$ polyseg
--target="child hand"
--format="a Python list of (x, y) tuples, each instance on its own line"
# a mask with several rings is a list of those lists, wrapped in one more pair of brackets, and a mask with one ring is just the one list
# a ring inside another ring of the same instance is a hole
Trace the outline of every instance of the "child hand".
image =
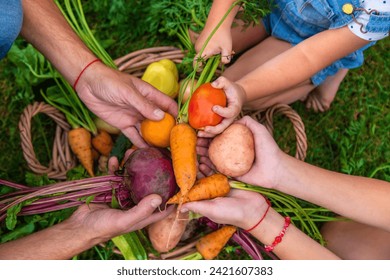
[(268, 207), (268, 204), (263, 196), (255, 192), (243, 190), (232, 189), (227, 197), (220, 197), (215, 199), (192, 202), (189, 202), (182, 205), (181, 211), (192, 211), (200, 214), (208, 218), (217, 223), (233, 225), (244, 229), (248, 229), (255, 225), (264, 214)]
[(224, 131), (237, 117), (240, 113), (246, 98), (246, 95), (242, 87), (237, 84), (230, 81), (224, 77), (220, 77), (212, 83), (212, 86), (224, 90), (227, 98), (227, 107), (223, 107), (216, 105), (213, 107), (213, 111), (224, 118), (218, 125), (214, 126), (206, 126), (203, 130), (198, 132), (198, 137), (213, 137), (218, 134)]
[(213, 35), (208, 43), (202, 53), (200, 53), (204, 44), (211, 32), (211, 30), (204, 29), (201, 33), (197, 40), (195, 44), (195, 49), (197, 53), (194, 59), (195, 64), (199, 59), (205, 60), (209, 58), (214, 55), (221, 54), (221, 62), (224, 64), (230, 63), (233, 54), (232, 49), (232, 40), (230, 28), (224, 28), (220, 27), (217, 32)]

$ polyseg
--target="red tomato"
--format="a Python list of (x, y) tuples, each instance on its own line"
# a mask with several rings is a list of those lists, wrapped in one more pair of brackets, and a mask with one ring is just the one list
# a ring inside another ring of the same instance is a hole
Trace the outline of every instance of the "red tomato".
[(192, 95), (189, 104), (188, 111), (189, 123), (193, 128), (198, 129), (204, 128), (206, 126), (214, 126), (218, 124), (222, 121), (222, 117), (211, 110), (214, 105), (219, 105), (225, 108), (227, 101), (226, 96), (223, 90), (212, 87), (210, 83), (205, 83), (197, 88)]

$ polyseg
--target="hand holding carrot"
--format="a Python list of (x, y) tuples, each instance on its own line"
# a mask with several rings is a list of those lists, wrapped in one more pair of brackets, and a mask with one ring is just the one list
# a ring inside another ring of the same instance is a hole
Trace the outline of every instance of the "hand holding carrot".
[(164, 117), (164, 111), (176, 116), (177, 112), (177, 104), (173, 99), (162, 93), (147, 83), (137, 78), (110, 68), (105, 66), (101, 63), (95, 63), (86, 70), (77, 85), (77, 91), (80, 98), (91, 111), (99, 117), (115, 127), (119, 128), (137, 147), (146, 147), (147, 145), (140, 135), (138, 130), (140, 123), (143, 119), (160, 120)]
[(245, 101), (246, 97), (245, 93), (241, 86), (237, 84), (230, 81), (224, 77), (220, 77), (211, 84), (214, 88), (223, 89), (226, 95), (227, 101), (227, 107), (223, 107), (216, 105), (212, 108), (215, 113), (223, 117), (223, 119), (218, 125), (214, 126), (207, 126), (202, 130), (198, 132), (198, 137), (213, 137), (218, 134), (223, 132), (230, 124), (232, 124), (237, 117), (240, 113), (243, 105)]
[(183, 204), (181, 211), (192, 211), (207, 217), (216, 223), (233, 225), (244, 229), (248, 229), (257, 223), (260, 217), (262, 217), (268, 207), (268, 204), (263, 196), (257, 193), (243, 190), (231, 189), (227, 197), (219, 197), (215, 199), (191, 202)]

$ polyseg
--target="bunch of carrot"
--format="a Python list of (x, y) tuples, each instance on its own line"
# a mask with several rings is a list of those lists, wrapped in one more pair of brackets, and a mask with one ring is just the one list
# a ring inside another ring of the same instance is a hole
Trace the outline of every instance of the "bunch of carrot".
[(46, 101), (48, 103), (59, 110), (65, 115), (68, 122), (72, 128), (68, 133), (68, 142), (71, 149), (87, 172), (91, 177), (95, 176), (94, 167), (94, 162), (98, 160), (100, 155), (106, 157), (108, 157), (113, 146), (113, 142), (112, 135), (103, 129), (98, 129), (94, 121), (91, 113), (79, 99), (77, 95), (70, 85), (62, 78), (54, 78), (57, 84), (57, 88), (49, 88), (46, 93), (40, 92)]
[[(51, 105), (55, 107), (64, 113), (72, 129), (68, 134), (68, 140), (70, 147), (90, 176), (94, 176), (94, 162), (99, 156), (108, 157), (113, 146), (112, 135), (103, 129), (98, 129), (94, 123), (92, 114), (81, 101), (75, 91), (58, 72), (51, 68), (52, 76), (56, 82), (56, 88), (48, 88), (46, 94), (42, 93), (45, 100)], [(117, 68), (112, 59), (100, 45), (89, 28), (85, 18), (80, 0), (76, 1), (65, 0), (61, 2), (56, 0), (56, 4), (76, 33), (101, 61), (112, 68)]]
[(108, 157), (113, 147), (114, 143), (112, 137), (109, 133), (104, 130), (100, 129), (95, 134), (91, 134), (88, 130), (82, 127), (77, 127), (79, 128), (74, 128), (68, 132), (68, 141), (71, 148), (73, 152), (77, 157), (90, 176), (94, 176), (94, 171), (93, 169), (94, 161), (100, 158), (104, 157)]

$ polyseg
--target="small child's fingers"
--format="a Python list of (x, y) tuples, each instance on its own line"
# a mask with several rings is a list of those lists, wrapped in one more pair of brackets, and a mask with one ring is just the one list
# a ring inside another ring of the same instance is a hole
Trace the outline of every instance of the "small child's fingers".
[(206, 132), (203, 130), (199, 130), (197, 136), (198, 134), (198, 137), (208, 138), (212, 139), (211, 138), (215, 137), (216, 133), (212, 133)]
[(203, 55), (201, 58), (199, 54), (198, 54), (196, 55), (195, 56), (193, 62), (193, 67), (195, 68), (197, 67), (198, 69), (196, 70), (201, 71), (203, 67), (203, 61), (207, 60), (206, 59)]
[(215, 126), (213, 126), (205, 127), (204, 132), (209, 133), (215, 134), (216, 135), (222, 133), (229, 125), (229, 123), (223, 121), (219, 124)]
[(215, 88), (222, 89), (225, 89), (229, 84), (230, 83), (229, 80), (222, 76), (219, 77), (214, 81), (210, 84)]
[(221, 61), (223, 64), (227, 64), (231, 62), (232, 56), (233, 53), (231, 49), (222, 49), (221, 54)]
[(213, 126), (205, 127), (204, 130), (198, 132), (198, 136), (201, 137), (205, 137), (212, 138), (221, 133), (225, 130), (227, 126), (225, 125), (216, 125), (218, 126)]
[[(200, 136), (204, 134), (200, 134), (201, 132), (204, 133), (212, 134), (216, 135), (221, 133), (229, 126), (230, 126), (232, 122), (233, 124), (234, 118), (226, 118), (222, 120), (222, 122), (215, 126), (206, 126), (203, 131), (199, 131), (198, 135)], [(204, 135), (203, 137), (205, 137)]]
[(237, 106), (233, 104), (234, 105), (230, 105), (227, 107), (223, 107), (218, 105), (214, 105), (212, 108), (213, 112), (219, 115), (224, 118), (234, 118), (240, 113), (240, 109), (239, 106)]
[(221, 53), (219, 48), (212, 47), (214, 48), (209, 48), (205, 49), (202, 53), (197, 53), (194, 58), (193, 65), (195, 67), (202, 67), (205, 61), (214, 55)]

